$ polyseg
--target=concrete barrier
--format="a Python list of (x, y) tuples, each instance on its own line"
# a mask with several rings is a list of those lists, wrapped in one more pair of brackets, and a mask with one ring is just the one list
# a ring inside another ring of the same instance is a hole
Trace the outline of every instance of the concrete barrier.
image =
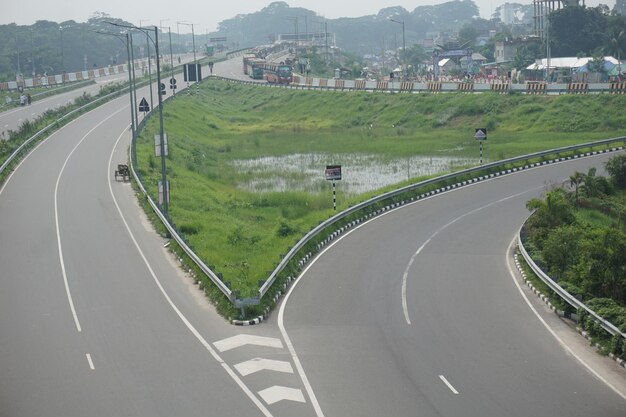
[(462, 82), (457, 84), (457, 90), (464, 92), (473, 92), (474, 90), (474, 83), (470, 82)]
[(527, 82), (526, 86), (526, 90), (527, 94), (536, 94), (534, 95), (546, 94), (546, 88), (547, 84), (544, 82)]
[(503, 94), (508, 92), (510, 88), (510, 87), (509, 83), (505, 82), (496, 82), (491, 84), (491, 91)]
[(589, 84), (585, 82), (569, 82), (567, 92), (570, 94), (588, 94)]
[(429, 92), (433, 93), (442, 91), (442, 82), (438, 81), (432, 81), (427, 83), (427, 88)]

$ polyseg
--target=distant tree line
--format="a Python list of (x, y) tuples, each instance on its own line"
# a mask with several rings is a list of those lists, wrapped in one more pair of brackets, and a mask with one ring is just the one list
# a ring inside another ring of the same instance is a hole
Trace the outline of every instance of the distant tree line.
[[(125, 30), (106, 23), (107, 21), (128, 25), (132, 24), (119, 19), (113, 18), (105, 14), (97, 14), (84, 23), (79, 23), (72, 20), (63, 22), (39, 21), (29, 27), (14, 24), (0, 25), (0, 39), (4, 39), (0, 46), (0, 81), (14, 81), (19, 72), (25, 78), (31, 78), (33, 74), (40, 76), (46, 74), (51, 75), (72, 72), (124, 63), (128, 60), (125, 43), (114, 37), (99, 32), (121, 33)], [(147, 56), (147, 44), (145, 35), (135, 31), (133, 52), (136, 59)], [(172, 39), (174, 53), (188, 50), (187, 41), (191, 39), (191, 35), (181, 36), (181, 40), (173, 34)], [(159, 35), (161, 51), (169, 52), (169, 40), (166, 32)], [(151, 43), (151, 55), (154, 56), (154, 47)]]

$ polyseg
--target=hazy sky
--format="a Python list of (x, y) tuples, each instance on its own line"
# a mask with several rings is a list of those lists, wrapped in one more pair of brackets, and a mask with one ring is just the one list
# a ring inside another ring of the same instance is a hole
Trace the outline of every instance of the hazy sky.
[[(81, 0), (73, 1), (27, 0), (0, 0), (0, 24), (15, 23), (19, 25), (29, 25), (38, 20), (46, 20), (58, 22), (69, 20), (84, 22), (96, 12), (103, 12), (136, 24), (157, 25), (176, 27), (176, 22), (184, 21), (194, 24), (194, 30), (199, 34), (216, 30), (219, 22), (239, 14), (245, 14), (258, 11), (270, 4), (273, 0), (209, 0), (183, 1), (161, 0)], [(382, 7), (401, 6), (410, 11), (421, 5), (431, 5), (445, 2), (440, 0), (285, 0), (292, 7), (303, 7), (311, 10), (326, 18), (355, 17), (377, 13)], [(495, 8), (507, 0), (475, 0), (482, 17), (488, 18)], [(595, 6), (600, 2), (613, 7), (615, 0), (588, 0), (587, 6)], [(508, 1), (531, 4), (532, 0), (510, 0)], [(182, 25), (179, 31), (186, 32)]]

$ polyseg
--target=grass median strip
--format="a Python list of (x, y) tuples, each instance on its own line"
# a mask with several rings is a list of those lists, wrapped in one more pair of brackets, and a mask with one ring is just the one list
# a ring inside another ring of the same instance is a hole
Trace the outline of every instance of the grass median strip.
[[(172, 221), (192, 248), (241, 297), (252, 297), (286, 252), (309, 230), (333, 214), (331, 183), (324, 180), (324, 166), (342, 164), (344, 178), (337, 182), (337, 209), (343, 209), (380, 193), (427, 177), (476, 165), (478, 161), (478, 144), (473, 138), (475, 127), (487, 127), (490, 133), (483, 152), (486, 160), (495, 160), (619, 135), (626, 123), (626, 116), (619, 111), (626, 103), (626, 97), (605, 95), (561, 97), (483, 94), (384, 94), (357, 92), (346, 93), (273, 89), (209, 80), (201, 84), (199, 95), (180, 95), (164, 106), (164, 117), (169, 149), (167, 173), (171, 186), (170, 214)], [(154, 149), (154, 135), (158, 133), (158, 121), (155, 117), (148, 122), (137, 143), (138, 167), (144, 183), (155, 200), (161, 165)]]

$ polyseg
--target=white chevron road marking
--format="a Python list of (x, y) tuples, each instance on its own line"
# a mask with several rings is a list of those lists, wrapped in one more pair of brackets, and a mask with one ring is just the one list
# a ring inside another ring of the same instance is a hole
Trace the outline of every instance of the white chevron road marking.
[(287, 400), (305, 403), (306, 401), (302, 392), (300, 389), (297, 389), (280, 386), (274, 386), (258, 392), (262, 399), (269, 405), (271, 405), (275, 403), (283, 400)]
[(242, 376), (246, 376), (262, 370), (268, 370), (273, 371), (293, 374), (293, 370), (292, 366), (290, 362), (273, 360), (260, 358), (256, 358), (251, 360), (240, 363), (234, 366), (237, 370)]
[(215, 342), (214, 345), (220, 352), (223, 352), (243, 346), (248, 345), (252, 345), (276, 348), (284, 348), (281, 340), (277, 338), (241, 334)]

